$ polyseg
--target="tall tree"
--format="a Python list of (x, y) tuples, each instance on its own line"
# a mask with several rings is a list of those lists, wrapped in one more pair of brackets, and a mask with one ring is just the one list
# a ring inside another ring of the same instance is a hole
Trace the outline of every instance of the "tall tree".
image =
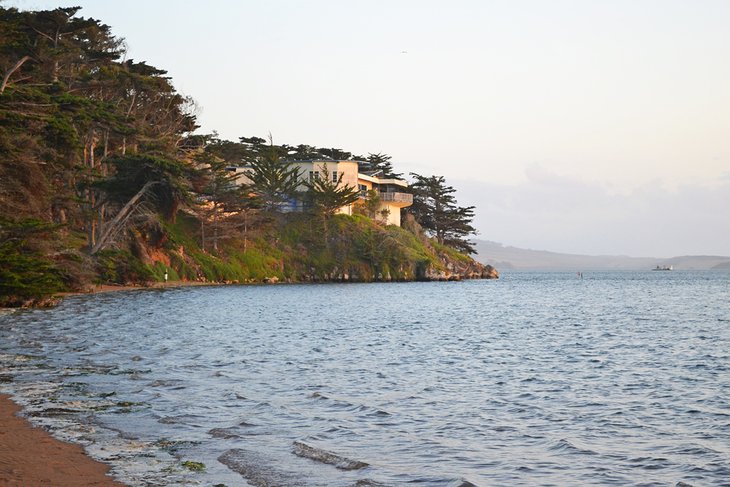
[(278, 150), (271, 142), (268, 147), (263, 150), (263, 155), (249, 162), (249, 168), (245, 173), (251, 182), (250, 188), (261, 200), (264, 210), (268, 212), (279, 212), (297, 193), (300, 174), (298, 167), (280, 159)]
[(435, 238), (438, 242), (463, 252), (471, 254), (475, 252), (473, 245), (466, 237), (476, 234), (476, 230), (471, 224), (474, 214), (475, 206), (459, 207), (453, 194), (456, 189), (447, 185), (444, 176), (433, 176), (427, 177), (411, 173), (414, 180), (409, 189), (413, 195), (413, 204), (407, 209), (415, 218), (428, 234)]
[(344, 174), (342, 172), (335, 178), (329, 170), (327, 164), (323, 163), (321, 171), (315, 171), (312, 178), (304, 183), (307, 189), (307, 197), (311, 205), (312, 209), (326, 220), (336, 213), (340, 208), (350, 205), (357, 201), (360, 197), (360, 193), (358, 189), (352, 186), (342, 184)]
[(196, 163), (201, 167), (199, 171), (198, 194), (201, 200), (196, 212), (201, 222), (201, 247), (205, 250), (210, 246), (215, 251), (219, 251), (218, 242), (237, 237), (243, 238), (244, 251), (247, 247), (249, 230), (258, 222), (258, 211), (261, 206), (261, 201), (251, 190), (249, 185), (241, 185), (236, 182), (237, 175), (227, 169), (227, 162), (206, 151), (198, 154), (195, 159)]
[(392, 157), (386, 154), (378, 152), (380, 153), (369, 153), (366, 162), (366, 171), (380, 171), (379, 177), (388, 178), (399, 178), (403, 175), (394, 172), (391, 161)]

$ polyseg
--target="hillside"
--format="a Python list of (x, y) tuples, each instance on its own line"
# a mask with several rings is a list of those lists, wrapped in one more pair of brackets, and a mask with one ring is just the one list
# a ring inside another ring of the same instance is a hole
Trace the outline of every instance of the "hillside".
[[(78, 17), (78, 7), (32, 12), (0, 7), (0, 272), (0, 306), (34, 304), (59, 291), (82, 291), (97, 283), (143, 284), (164, 279), (220, 282), (448, 280), (497, 276), (495, 271), (458, 252), (472, 250), (464, 236), (471, 233), (472, 208), (458, 208), (442, 178), (424, 178), (410, 187), (414, 204), (403, 217), (404, 228), (387, 224), (378, 202), (385, 202), (378, 192), (362, 194), (359, 187), (342, 184), (342, 174), (321, 172), (303, 177), (286, 157), (359, 160), (369, 170), (390, 178), (398, 177), (385, 153), (356, 156), (340, 149), (280, 145), (255, 137), (241, 137), (237, 143), (197, 133), (195, 102), (177, 91), (165, 70), (127, 58), (123, 40), (111, 34), (111, 28), (95, 19)], [(229, 167), (238, 163), (252, 167), (250, 184), (238, 184)], [(439, 212), (451, 226), (445, 227), (431, 217), (437, 196)], [(335, 214), (344, 207), (353, 215)], [(289, 212), (292, 201), (301, 212)]]
[(607, 255), (597, 256), (570, 254), (518, 248), (490, 241), (476, 240), (475, 245), (477, 253), (476, 259), (481, 262), (489, 264), (503, 270), (557, 270), (574, 271), (597, 270), (648, 270), (658, 266), (666, 266), (671, 265), (678, 270), (700, 270), (719, 269), (730, 265), (730, 257), (722, 256), (681, 256), (669, 258), (617, 256)]

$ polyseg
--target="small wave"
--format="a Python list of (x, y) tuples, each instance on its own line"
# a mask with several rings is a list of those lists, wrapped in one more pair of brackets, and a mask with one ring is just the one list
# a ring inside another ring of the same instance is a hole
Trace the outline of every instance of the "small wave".
[(193, 415), (181, 415), (177, 416), (168, 416), (158, 419), (158, 422), (162, 424), (189, 424), (195, 420), (199, 420), (201, 416)]
[(277, 467), (273, 467), (271, 461), (254, 452), (240, 449), (232, 449), (225, 452), (218, 457), (218, 461), (233, 471), (238, 473), (242, 476), (252, 485), (259, 487), (266, 487), (296, 485), (306, 485), (302, 480), (293, 474), (281, 470)]
[(314, 392), (308, 396), (310, 398), (329, 403), (332, 408), (334, 408), (350, 412), (361, 413), (366, 416), (377, 417), (386, 417), (391, 415), (389, 412), (363, 404), (356, 404), (346, 400), (332, 398), (319, 392)]
[(667, 467), (668, 463), (668, 459), (664, 458), (644, 457), (635, 457), (628, 459), (628, 461), (635, 464), (640, 468), (647, 470), (659, 470)]
[(184, 381), (177, 379), (159, 379), (148, 383), (148, 387), (174, 387), (172, 386), (178, 387), (184, 384)]
[(569, 453), (574, 453), (584, 455), (597, 455), (598, 453), (594, 451), (584, 447), (580, 447), (575, 445), (566, 439), (562, 438), (548, 448), (549, 450), (553, 451)]
[(360, 479), (355, 482), (355, 483), (350, 486), (353, 487), (386, 487), (386, 484), (381, 483), (370, 479)]
[(478, 487), (477, 485), (467, 480), (463, 479), (458, 479), (448, 484), (448, 487)]
[(325, 450), (310, 446), (300, 441), (294, 441), (293, 445), (294, 449), (293, 453), (298, 456), (306, 458), (323, 463), (332, 465), (339, 469), (346, 470), (357, 470), (368, 467), (370, 464), (347, 458)]
[(207, 432), (214, 438), (221, 439), (230, 439), (241, 438), (241, 436), (236, 432), (235, 428), (213, 428)]

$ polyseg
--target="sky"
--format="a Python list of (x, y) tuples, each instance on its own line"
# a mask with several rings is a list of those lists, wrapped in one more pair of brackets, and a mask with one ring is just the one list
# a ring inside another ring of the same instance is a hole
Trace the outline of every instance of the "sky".
[(275, 142), (340, 148), (359, 154), (382, 152), (391, 155), (398, 172), (445, 176), (461, 205), (475, 205), (479, 238), (525, 248), (575, 253), (665, 257), (692, 254), (730, 255), (730, 2), (723, 0), (517, 0), (513, 1), (339, 0), (196, 1), (14, 0), (3, 4), (24, 9), (45, 9), (73, 5), (82, 5), (81, 15), (100, 19), (127, 41), (128, 57), (168, 70), (178, 90), (197, 101), (202, 132), (217, 131), (223, 139), (272, 134)]

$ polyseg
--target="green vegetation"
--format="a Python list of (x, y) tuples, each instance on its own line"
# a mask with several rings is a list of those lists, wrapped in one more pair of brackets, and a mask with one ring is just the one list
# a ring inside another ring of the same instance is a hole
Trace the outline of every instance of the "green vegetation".
[(436, 239), (438, 243), (469, 254), (474, 253), (473, 244), (466, 239), (470, 235), (477, 232), (471, 224), (474, 214), (474, 207), (458, 207), (454, 195), (456, 189), (447, 185), (443, 176), (435, 176), (425, 177), (411, 172), (414, 181), (410, 188), (414, 196), (413, 204), (409, 210), (427, 233)]
[(0, 297), (8, 295), (7, 304), (12, 305), (19, 305), (29, 300), (38, 299), (49, 293), (61, 290), (64, 286), (62, 273), (49, 258), (44, 255), (43, 247), (39, 245), (54, 231), (53, 227), (36, 220), (24, 220), (17, 222), (0, 219)]
[[(290, 159), (357, 160), (361, 171), (373, 171), (384, 177), (396, 177), (389, 155), (377, 152), (362, 157), (340, 149), (281, 145), (256, 137), (241, 137), (237, 142), (222, 140), (215, 134), (197, 135), (193, 101), (179, 94), (164, 70), (125, 57), (124, 44), (101, 21), (78, 16), (79, 7), (30, 12), (0, 6), (0, 306), (38, 305), (57, 291), (84, 290), (101, 283), (146, 285), (166, 279), (214, 282), (253, 282), (349, 280), (356, 281), (445, 278), (468, 267), (472, 276), (474, 261), (445, 246), (471, 251), (464, 238), (470, 233), (471, 208), (457, 208), (451, 195), (445, 205), (458, 213), (458, 218), (441, 219), (437, 227), (431, 225), (427, 196), (417, 184), (413, 196), (426, 203), (404, 217), (404, 228), (385, 226), (374, 194), (363, 205), (356, 188), (344, 187), (330, 175), (301, 184)], [(229, 166), (246, 167), (249, 184), (239, 184)], [(336, 215), (337, 208), (351, 203), (359, 206), (356, 216)], [(287, 213), (294, 200), (307, 212)]]
[(201, 462), (189, 461), (183, 461), (182, 464), (183, 467), (195, 472), (201, 472), (205, 470), (205, 464)]

